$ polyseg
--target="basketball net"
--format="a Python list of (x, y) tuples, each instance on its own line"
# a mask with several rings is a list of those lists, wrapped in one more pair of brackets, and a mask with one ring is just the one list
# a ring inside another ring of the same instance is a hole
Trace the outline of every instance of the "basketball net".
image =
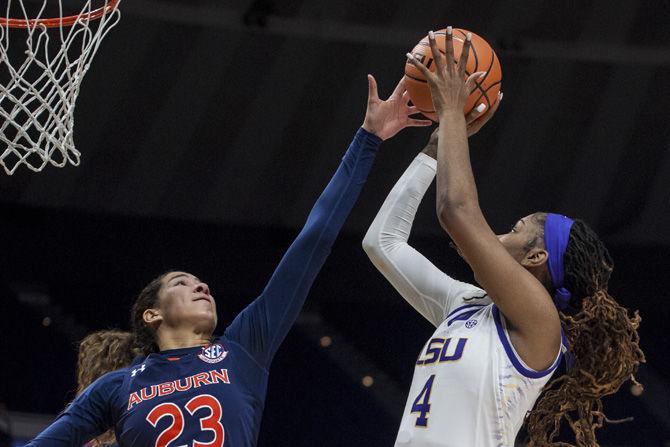
[[(74, 110), (81, 83), (104, 37), (120, 20), (119, 0), (98, 0), (102, 7), (94, 8), (91, 0), (83, 0), (84, 6), (77, 15), (63, 16), (62, 0), (57, 0), (60, 13), (58, 17), (44, 17), (48, 2), (54, 5), (54, 0), (40, 0), (42, 4), (38, 14), (30, 17), (23, 0), (8, 0), (6, 11), (0, 11), (0, 163), (7, 174), (12, 175), (19, 166), (23, 165), (38, 173), (48, 164), (61, 168), (68, 163), (77, 166), (80, 160), (80, 153), (75, 147), (73, 136), (74, 128)], [(18, 10), (23, 16), (15, 17)], [(21, 43), (21, 48), (17, 48), (17, 43)]]

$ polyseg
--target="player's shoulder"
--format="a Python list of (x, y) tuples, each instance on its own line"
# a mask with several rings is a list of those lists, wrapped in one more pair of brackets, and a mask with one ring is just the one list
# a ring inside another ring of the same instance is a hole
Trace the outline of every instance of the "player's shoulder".
[(134, 377), (137, 373), (145, 370), (147, 365), (148, 358), (144, 356), (136, 356), (130, 364), (130, 365), (108, 372), (95, 381), (94, 384), (97, 383), (103, 386), (121, 386), (127, 378)]
[(84, 400), (91, 399), (99, 401), (108, 401), (117, 394), (119, 390), (123, 387), (124, 379), (128, 372), (128, 368), (121, 368), (121, 369), (109, 372), (103, 375), (97, 379), (83, 391), (79, 399)]
[(119, 385), (123, 382), (126, 375), (129, 374), (133, 367), (129, 366), (120, 369), (108, 372), (103, 375), (93, 383), (99, 383), (99, 385)]

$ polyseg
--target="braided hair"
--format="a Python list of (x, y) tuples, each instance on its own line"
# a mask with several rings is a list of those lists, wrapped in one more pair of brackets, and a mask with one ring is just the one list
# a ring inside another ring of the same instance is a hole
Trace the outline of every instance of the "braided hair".
[[(617, 392), (621, 385), (630, 379), (637, 385), (634, 375), (640, 363), (645, 361), (644, 354), (640, 348), (638, 331), (640, 316), (636, 310), (631, 316), (628, 310), (617, 303), (608, 292), (608, 282), (613, 269), (613, 261), (607, 249), (592, 229), (581, 220), (575, 219), (570, 232), (568, 244), (564, 256), (564, 285), (572, 294), (568, 310), (559, 313), (565, 334), (569, 342), (574, 364), (568, 372), (552, 380), (545, 388), (543, 393), (526, 420), (529, 439), (528, 445), (534, 447), (557, 446), (573, 446), (568, 443), (554, 442), (563, 421), (567, 422), (575, 437), (576, 447), (599, 446), (594, 432), (608, 420), (603, 411), (602, 397)], [(546, 213), (535, 213), (532, 218), (543, 228), (546, 221)]]

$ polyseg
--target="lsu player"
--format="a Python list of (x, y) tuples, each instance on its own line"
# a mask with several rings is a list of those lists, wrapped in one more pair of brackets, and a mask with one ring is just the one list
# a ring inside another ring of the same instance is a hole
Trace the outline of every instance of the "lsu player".
[(246, 447), (256, 445), (265, 398), (270, 364), (274, 355), (299, 313), (309, 290), (364, 184), (381, 142), (406, 127), (430, 125), (430, 121), (411, 119), (416, 109), (410, 105), (402, 79), (388, 100), (382, 101), (377, 94), (376, 80), (368, 75), (369, 92), (366, 116), (333, 177), (315, 204), (304, 227), (284, 256), (260, 296), (239, 314), (220, 337), (212, 337), (217, 321), (216, 304), (207, 285), (192, 274), (179, 271), (168, 272), (150, 282), (140, 294), (133, 307), (131, 315), (135, 344), (146, 357), (141, 357), (130, 366), (104, 375), (85, 390), (51, 425), (28, 445), (35, 446), (78, 446), (113, 427), (119, 446), (214, 446)]
[[(480, 447), (511, 446), (527, 415), (529, 446), (553, 445), (563, 419), (569, 423), (578, 446), (597, 446), (595, 431), (604, 421), (601, 397), (614, 392), (633, 374), (644, 357), (638, 343), (639, 315), (632, 316), (606, 292), (613, 263), (604, 245), (584, 222), (555, 214), (535, 213), (519, 220), (508, 234), (495, 236), (480, 211), (466, 140), (490, 119), (495, 110), (468, 125), (462, 111), (480, 73), (464, 78), (470, 41), (466, 39), (462, 58), (455, 63), (451, 31), (448, 27), (445, 57), (440, 54), (431, 31), (429, 40), (437, 69), (434, 75), (408, 53), (408, 60), (426, 76), (441, 122), (425, 150), (416, 157), (393, 188), (365, 236), (363, 246), (375, 266), (417, 311), (437, 328), (420, 353), (395, 445), (399, 447), (475, 446)], [(406, 243), (421, 198), (437, 175), (437, 207), (439, 220), (468, 264), (482, 288), (452, 279)], [(567, 372), (546, 386), (564, 356)], [(548, 390), (536, 404), (545, 386)]]

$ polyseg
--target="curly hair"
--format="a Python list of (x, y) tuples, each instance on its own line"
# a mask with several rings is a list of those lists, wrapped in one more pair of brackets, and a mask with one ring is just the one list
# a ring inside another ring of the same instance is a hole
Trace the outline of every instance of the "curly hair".
[[(577, 218), (572, 227), (564, 257), (565, 275), (565, 287), (572, 292), (569, 311), (559, 313), (563, 328), (570, 345), (570, 350), (574, 358), (574, 364), (568, 372), (554, 379), (546, 386), (542, 395), (526, 419), (529, 445), (534, 447), (557, 446), (572, 446), (573, 444), (554, 441), (564, 420), (574, 433), (577, 447), (598, 446), (595, 431), (608, 421), (603, 411), (602, 397), (616, 392), (629, 379), (639, 386), (634, 376), (640, 363), (645, 362), (645, 357), (639, 345), (638, 327), (641, 319), (637, 311), (631, 315), (627, 309), (617, 303), (608, 292), (608, 282), (613, 269), (613, 262), (608, 250), (593, 230)], [(533, 218), (544, 227), (547, 213), (536, 213)]]
[[(155, 331), (143, 321), (144, 311), (157, 306), (163, 278), (174, 271), (168, 271), (155, 278), (143, 288), (132, 307), (131, 314), (131, 320), (132, 332), (116, 330), (106, 330), (94, 332), (85, 337), (80, 343), (77, 366), (77, 395), (81, 394), (86, 388), (98, 378), (108, 372), (116, 370), (129, 365), (136, 356), (141, 355), (145, 356), (158, 351), (158, 347), (155, 341)], [(114, 431), (110, 430), (91, 441), (89, 445), (96, 447), (113, 444), (115, 440)]]
[[(133, 338), (131, 333), (118, 330), (104, 330), (89, 334), (79, 344), (77, 367), (77, 395), (81, 394), (91, 383), (106, 373), (128, 366), (139, 352), (132, 347)], [(91, 441), (89, 445), (96, 446), (110, 445), (115, 442), (114, 430), (110, 430)]]

